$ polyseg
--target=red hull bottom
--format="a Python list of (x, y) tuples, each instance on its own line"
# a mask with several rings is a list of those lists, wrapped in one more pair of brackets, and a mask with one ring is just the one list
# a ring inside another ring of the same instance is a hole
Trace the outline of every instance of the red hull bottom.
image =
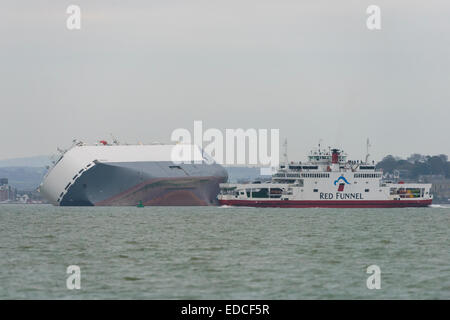
[(428, 200), (366, 200), (344, 201), (318, 201), (300, 200), (302, 201), (286, 200), (260, 201), (256, 200), (218, 200), (221, 205), (237, 206), (258, 207), (300, 208), (312, 208), (316, 207), (329, 208), (387, 208), (410, 207), (426, 207), (432, 204), (432, 199)]

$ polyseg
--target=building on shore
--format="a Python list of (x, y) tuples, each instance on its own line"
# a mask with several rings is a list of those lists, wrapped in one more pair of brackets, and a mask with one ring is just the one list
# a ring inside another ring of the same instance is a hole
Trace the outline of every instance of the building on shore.
[(8, 183), (8, 179), (6, 178), (0, 178), (0, 202), (12, 202), (16, 200), (17, 193), (16, 189), (9, 185)]
[(433, 194), (435, 203), (450, 203), (450, 179), (448, 179), (443, 175), (423, 175), (419, 177), (419, 181), (426, 183), (431, 183), (432, 185), (430, 192)]

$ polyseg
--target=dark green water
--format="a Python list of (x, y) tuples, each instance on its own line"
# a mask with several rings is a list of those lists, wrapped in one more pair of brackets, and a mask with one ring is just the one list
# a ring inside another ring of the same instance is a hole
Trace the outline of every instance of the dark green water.
[[(0, 205), (0, 299), (185, 299), (399, 299), (450, 299), (450, 208), (441, 207), (400, 209), (271, 209), (200, 207), (92, 208), (65, 208), (42, 205)], [(66, 267), (77, 264), (81, 269), (81, 290), (66, 289)], [(377, 264), (381, 269), (381, 290), (369, 290), (366, 285), (367, 266)]]

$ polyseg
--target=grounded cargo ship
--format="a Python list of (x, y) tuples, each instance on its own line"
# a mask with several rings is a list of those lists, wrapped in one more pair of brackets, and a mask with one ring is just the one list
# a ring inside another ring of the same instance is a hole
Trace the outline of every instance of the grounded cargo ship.
[(432, 203), (431, 184), (393, 182), (383, 181), (383, 172), (375, 167), (374, 163), (371, 164), (367, 161), (348, 161), (345, 153), (338, 149), (324, 150), (319, 149), (310, 153), (307, 163), (294, 163), (281, 165), (276, 173), (272, 175), (272, 180), (266, 183), (232, 184), (221, 184), (221, 191), (218, 198), (221, 205), (260, 207), (317, 207), (340, 208), (352, 208), (423, 207), (428, 206)]
[[(227, 173), (223, 167), (217, 164), (196, 145), (110, 145), (105, 141), (101, 141), (101, 145), (86, 145), (79, 143), (66, 151), (48, 172), (39, 188), (41, 193), (54, 205), (67, 206), (126, 206), (147, 205), (163, 206), (216, 205), (219, 188), (219, 183), (227, 181)], [(175, 147), (182, 148), (173, 153)], [(177, 161), (173, 161), (175, 153)]]

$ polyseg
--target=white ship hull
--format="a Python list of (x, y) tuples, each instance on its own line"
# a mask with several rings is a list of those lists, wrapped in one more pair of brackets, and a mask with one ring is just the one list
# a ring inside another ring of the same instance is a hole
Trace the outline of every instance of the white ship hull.
[(217, 195), (219, 191), (219, 183), (227, 181), (227, 173), (222, 167), (205, 159), (199, 147), (189, 146), (183, 150), (191, 150), (184, 158), (176, 159), (182, 161), (172, 162), (174, 145), (126, 145), (86, 146), (82, 145), (74, 147), (65, 153), (62, 157), (48, 173), (40, 187), (41, 192), (53, 205), (70, 206), (133, 206), (141, 203), (145, 205), (217, 205)]

